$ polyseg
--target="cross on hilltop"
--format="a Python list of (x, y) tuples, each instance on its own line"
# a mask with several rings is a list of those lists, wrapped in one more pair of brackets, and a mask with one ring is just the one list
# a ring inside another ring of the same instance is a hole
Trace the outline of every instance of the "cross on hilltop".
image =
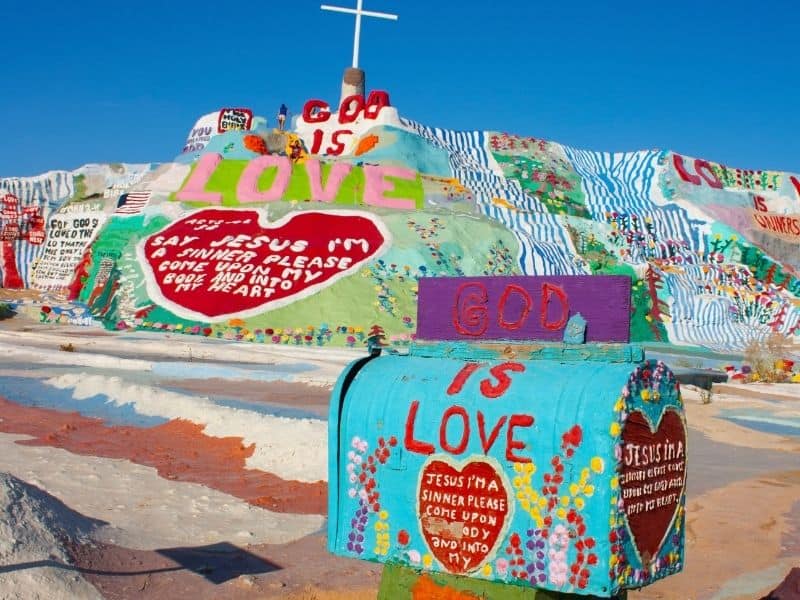
[(355, 15), (355, 26), (352, 68), (358, 70), (358, 62), (361, 24), (361, 16), (381, 18), (391, 20), (397, 20), (399, 15), (372, 11), (367, 11), (363, 10), (363, 0), (357, 0), (356, 9), (327, 5), (321, 5), (321, 9), (336, 12), (340, 12)]

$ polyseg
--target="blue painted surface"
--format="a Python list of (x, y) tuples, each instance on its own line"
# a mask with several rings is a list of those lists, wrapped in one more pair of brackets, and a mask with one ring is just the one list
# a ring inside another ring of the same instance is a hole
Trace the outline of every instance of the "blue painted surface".
[(133, 405), (127, 404), (120, 406), (112, 402), (105, 394), (99, 393), (89, 398), (77, 400), (73, 397), (73, 388), (63, 389), (55, 388), (35, 378), (17, 377), (0, 377), (0, 394), (13, 399), (16, 403), (32, 407), (51, 409), (61, 412), (77, 412), (84, 416), (98, 418), (111, 425), (150, 427), (165, 423), (169, 420), (161, 417), (138, 414)]
[(207, 379), (216, 378), (232, 380), (273, 381), (291, 381), (285, 375), (308, 372), (316, 369), (313, 365), (301, 363), (260, 365), (256, 364), (251, 365), (241, 364), (237, 366), (216, 364), (201, 362), (158, 362), (153, 364), (152, 371), (155, 375), (163, 377), (185, 379)]
[[(452, 386), (457, 374), (471, 361), (468, 345), (457, 354), (453, 345), (442, 344), (436, 357), (436, 346), (424, 348), (424, 355), (382, 356), (369, 361), (350, 383), (340, 409), (339, 401), (353, 365), (342, 374), (332, 395), (329, 425), (329, 550), (345, 556), (383, 562), (396, 562), (433, 571), (461, 574), (520, 585), (531, 585), (556, 591), (610, 596), (620, 589), (638, 587), (680, 570), (683, 563), (683, 511), (669, 527), (658, 552), (647, 565), (634, 549), (617, 487), (623, 413), (638, 409), (656, 424), (669, 406), (682, 416), (682, 407), (672, 374), (664, 365), (618, 361), (619, 351), (615, 362), (516, 358), (514, 370), (508, 370), (508, 358), (487, 359), (485, 349), (476, 350), (481, 365), (468, 377), (459, 391)], [(557, 574), (559, 567), (580, 563), (589, 575), (581, 588)], [(563, 465), (554, 508), (549, 509), (543, 486), (552, 485), (557, 463)], [(435, 507), (458, 507), (438, 520), (421, 512)], [(503, 395), (489, 397), (504, 375), (511, 381)], [(453, 534), (452, 523), (478, 528), (475, 534)], [(452, 503), (426, 501), (433, 492), (449, 493)], [(532, 426), (518, 425), (509, 433), (512, 414), (517, 424), (533, 416)], [(578, 427), (581, 435), (577, 447), (566, 442)], [(464, 414), (470, 430), (461, 452)], [(448, 544), (460, 536), (452, 553), (435, 547)], [(507, 509), (492, 510), (498, 497), (507, 501)], [(498, 421), (497, 439), (484, 451)], [(453, 479), (436, 488), (436, 475)], [(656, 369), (661, 378), (654, 389), (650, 378)], [(525, 560), (520, 567), (508, 562), (515, 556)], [(449, 408), (452, 415), (443, 429), (440, 425)], [(686, 502), (682, 489), (677, 506)], [(586, 352), (602, 352), (589, 344)], [(431, 443), (433, 455), (422, 449)], [(462, 504), (474, 505), (464, 514)], [(499, 524), (480, 523), (484, 517)], [(489, 369), (507, 365), (493, 374)], [(580, 535), (576, 523), (586, 527)], [(500, 491), (479, 486), (487, 483)], [(660, 393), (654, 402), (652, 389)]]
[[(320, 415), (313, 412), (295, 408), (278, 406), (273, 404), (266, 404), (258, 402), (214, 396), (210, 396), (209, 399), (218, 405), (225, 407), (250, 411), (263, 415), (285, 418), (300, 419), (310, 419), (321, 420)], [(173, 391), (181, 392), (180, 388), (173, 388)], [(268, 395), (267, 391), (264, 395)]]
[(369, 163), (378, 162), (382, 164), (405, 167), (429, 175), (447, 178), (452, 176), (448, 153), (443, 148), (435, 146), (424, 138), (399, 128), (390, 126), (380, 126), (372, 129), (367, 133), (379, 136), (379, 142), (377, 146), (362, 155), (349, 157), (350, 162), (355, 163), (365, 162)]
[(725, 409), (720, 411), (719, 417), (739, 425), (753, 430), (771, 434), (796, 437), (800, 438), (800, 418), (782, 415), (771, 413), (763, 409)]

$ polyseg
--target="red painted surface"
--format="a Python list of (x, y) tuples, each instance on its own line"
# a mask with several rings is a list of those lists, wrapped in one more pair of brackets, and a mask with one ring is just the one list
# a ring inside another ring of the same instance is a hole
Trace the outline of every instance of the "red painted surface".
[(406, 449), (412, 452), (425, 455), (433, 454), (435, 450), (434, 446), (430, 443), (417, 440), (414, 436), (414, 431), (416, 419), (420, 403), (417, 399), (411, 402), (405, 425), (404, 444)]
[[(388, 93), (384, 91), (373, 90), (366, 99), (360, 94), (348, 96), (341, 101), (337, 114), (337, 121), (340, 126), (354, 123), (357, 119), (376, 120), (383, 108), (390, 106)], [(310, 154), (318, 154), (322, 153), (335, 156), (341, 155), (353, 131), (344, 127), (339, 129), (321, 128), (315, 129), (312, 135)], [(331, 118), (332, 114), (326, 102), (316, 99), (310, 99), (304, 106), (301, 119), (306, 123), (327, 123)], [(326, 139), (330, 139), (330, 144), (325, 144)]]
[(481, 446), (484, 453), (488, 455), (489, 451), (494, 444), (499, 434), (501, 429), (507, 420), (507, 416), (504, 415), (496, 422), (487, 439), (484, 413), (478, 410), (477, 417), (478, 428), (481, 441)]
[[(449, 407), (444, 413), (441, 420), (439, 432), (440, 445), (442, 449), (452, 454), (457, 455), (461, 454), (465, 451), (470, 438), (470, 427), (468, 414), (464, 408), (457, 405)], [(450, 420), (456, 415), (461, 419), (461, 437), (457, 445), (450, 444), (447, 435), (447, 431)]]
[(764, 197), (759, 195), (753, 195), (753, 203), (755, 210), (762, 212), (768, 212), (768, 208), (766, 204), (766, 201)]
[[(433, 460), (425, 465), (421, 473), (418, 502), (418, 508), (423, 536), (431, 552), (448, 572), (460, 574), (472, 572), (481, 566), (495, 551), (509, 515), (508, 492), (500, 475), (490, 463), (479, 460), (471, 461), (459, 468), (441, 460)], [(459, 502), (442, 502), (437, 495), (438, 491), (461, 497)], [(493, 523), (487, 517), (494, 518)]]
[(485, 285), (478, 283), (465, 283), (459, 287), (455, 296), (455, 304), (452, 310), (452, 323), (456, 332), (463, 336), (479, 337), (485, 333), (488, 327), (488, 311), (486, 305), (488, 301), (488, 293)]
[(466, 363), (457, 374), (447, 389), (447, 395), (456, 395), (462, 390), (465, 383), (471, 374), (480, 368), (480, 363)]
[(14, 241), (4, 240), (0, 242), (0, 252), (2, 255), (2, 268), (3, 274), (2, 287), (12, 289), (22, 289), (24, 285), (18, 270), (16, 262), (16, 255), (14, 249)]
[(480, 391), (484, 397), (492, 399), (498, 398), (505, 394), (511, 384), (511, 378), (507, 373), (510, 371), (520, 373), (525, 371), (525, 367), (523, 364), (514, 362), (508, 362), (494, 366), (488, 371), (497, 379), (497, 383), (494, 383), (488, 378), (481, 381), (480, 386)]
[(252, 110), (247, 108), (224, 108), (219, 111), (217, 126), (218, 133), (223, 133), (232, 130), (249, 130), (251, 127), (253, 116)]
[(790, 176), (790, 181), (795, 189), (796, 193), (800, 199), (800, 180), (793, 176)]
[(639, 554), (645, 563), (656, 556), (672, 526), (683, 497), (686, 478), (686, 429), (682, 418), (674, 409), (666, 409), (656, 430), (652, 431), (649, 423), (641, 411), (633, 411), (628, 417), (622, 432), (623, 452), (620, 479), (625, 512), (632, 538)]
[(720, 189), (724, 188), (722, 183), (707, 161), (700, 159), (696, 159), (694, 163), (695, 170), (700, 177), (702, 177), (710, 187)]
[(129, 460), (134, 463), (155, 468), (160, 476), (168, 479), (201, 484), (239, 498), (253, 505), (282, 513), (325, 514), (327, 506), (327, 486), (326, 482), (306, 483), (284, 480), (268, 472), (246, 468), (245, 461), (254, 451), (254, 445), (244, 446), (240, 437), (217, 438), (203, 434), (204, 426), (184, 420), (174, 420), (155, 427), (109, 426), (99, 419), (84, 417), (77, 413), (68, 413), (19, 405), (0, 396), (0, 432), (30, 435), (34, 439), (17, 442), (23, 445), (58, 447), (80, 455)]
[(533, 461), (530, 457), (520, 456), (514, 453), (514, 450), (525, 450), (526, 444), (514, 438), (514, 428), (519, 427), (531, 427), (534, 423), (534, 419), (533, 415), (515, 414), (510, 416), (507, 432), (507, 439), (505, 456), (508, 461), (523, 463), (529, 463)]
[[(498, 303), (499, 320), (499, 324), (502, 329), (511, 330), (519, 329), (524, 324), (533, 305), (532, 299), (525, 289), (518, 285), (510, 284), (504, 291)], [(512, 322), (507, 320), (505, 311), (507, 302), (512, 293), (517, 295), (523, 300), (523, 305), (516, 320)]]
[[(490, 434), (487, 439), (485, 416), (482, 411), (476, 410), (474, 416), (484, 453), (488, 454), (504, 425), (507, 422), (505, 455), (508, 460), (519, 462), (531, 462), (531, 457), (515, 455), (514, 450), (523, 450), (528, 446), (514, 437), (514, 429), (533, 426), (534, 420), (533, 415), (521, 414), (501, 415), (493, 426)], [(468, 446), (472, 436), (472, 425), (473, 413), (458, 405), (451, 405), (443, 410), (438, 422), (439, 432), (439, 449), (456, 457), (463, 453)], [(429, 456), (437, 451), (434, 444), (418, 437), (416, 427), (420, 401), (414, 399), (409, 406), (404, 433), (404, 445), (408, 451)], [(458, 415), (462, 422), (461, 437), (455, 445), (447, 437), (447, 426), (454, 415)], [(430, 424), (426, 422), (424, 431), (431, 432)]]
[[(540, 315), (540, 319), (542, 327), (551, 331), (559, 331), (565, 327), (569, 316), (569, 301), (566, 293), (562, 287), (545, 281), (542, 287), (542, 302)], [(553, 297), (555, 297), (560, 305), (561, 312), (558, 320), (548, 320), (548, 310)]]
[(695, 174), (690, 174), (685, 167), (682, 156), (678, 154), (673, 154), (673, 160), (675, 168), (679, 175), (684, 181), (697, 185), (701, 185), (701, 180), (699, 176)]
[(278, 225), (263, 226), (259, 221), (259, 213), (247, 210), (209, 210), (197, 212), (172, 223), (156, 234), (149, 236), (142, 245), (144, 257), (156, 287), (165, 300), (203, 316), (216, 317), (268, 309), (269, 305), (281, 305), (330, 283), (343, 273), (349, 273), (382, 249), (386, 241), (384, 235), (373, 220), (365, 216), (315, 212), (298, 213)]

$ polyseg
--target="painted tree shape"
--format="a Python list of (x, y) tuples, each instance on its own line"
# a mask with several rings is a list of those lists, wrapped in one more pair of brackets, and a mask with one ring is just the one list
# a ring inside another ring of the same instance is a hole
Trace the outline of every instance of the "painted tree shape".
[(767, 285), (771, 284), (774, 282), (777, 269), (777, 264), (773, 263), (768, 269), (763, 282)]
[(366, 341), (368, 349), (370, 350), (376, 347), (382, 347), (387, 345), (385, 342), (386, 336), (384, 330), (380, 325), (374, 324), (369, 331)]
[(45, 238), (45, 225), (39, 206), (25, 207), (20, 211), (20, 200), (14, 195), (9, 193), (4, 195), (2, 199), (2, 209), (0, 213), (0, 257), (3, 273), (2, 287), (14, 289), (19, 289), (25, 287), (17, 267), (15, 243), (19, 240), (24, 240), (35, 245), (41, 245)]
[(787, 315), (788, 311), (788, 304), (781, 301), (779, 310), (776, 313), (773, 318), (768, 324), (768, 325), (773, 332), (778, 332), (785, 323), (785, 319)]
[(660, 270), (657, 269), (650, 263), (646, 275), (646, 280), (651, 303), (650, 318), (650, 326), (657, 342), (661, 340), (661, 335), (657, 324), (661, 322), (664, 315), (668, 315), (668, 305), (658, 298), (658, 292), (663, 286), (663, 281)]
[(80, 262), (76, 268), (75, 273), (71, 282), (67, 287), (68, 293), (68, 298), (70, 301), (77, 300), (84, 285), (87, 281), (89, 277), (89, 271), (92, 261), (91, 249), (87, 248), (84, 252)]

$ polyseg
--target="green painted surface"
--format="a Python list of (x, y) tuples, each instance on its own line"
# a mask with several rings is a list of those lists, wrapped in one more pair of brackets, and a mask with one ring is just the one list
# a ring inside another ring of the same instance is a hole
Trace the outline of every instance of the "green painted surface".
[[(377, 600), (436, 600), (437, 596), (429, 594), (414, 596), (414, 586), (424, 587), (430, 593), (436, 588), (441, 589), (441, 599), (465, 600), (473, 598), (491, 600), (594, 600), (595, 596), (561, 593), (487, 581), (468, 577), (431, 573), (423, 574), (413, 569), (399, 565), (387, 564), (384, 569)], [(624, 592), (622, 596), (616, 596), (614, 600), (625, 600), (627, 596)], [(429, 579), (420, 586), (420, 580), (423, 576)], [(462, 592), (460, 597), (453, 592)]]
[[(92, 246), (92, 259), (86, 284), (81, 292), (81, 301), (89, 303), (93, 314), (111, 328), (122, 326), (187, 333), (225, 339), (292, 345), (365, 347), (372, 325), (380, 326), (385, 334), (385, 343), (406, 347), (417, 322), (417, 283), (420, 278), (432, 275), (442, 276), (520, 274), (515, 259), (519, 246), (510, 231), (495, 223), (431, 211), (398, 212), (385, 209), (370, 209), (379, 215), (391, 233), (392, 245), (386, 253), (362, 266), (356, 273), (291, 304), (242, 319), (244, 324), (234, 325), (230, 321), (208, 322), (182, 318), (156, 302), (148, 294), (135, 246), (142, 240), (170, 223), (165, 215), (111, 218)], [(330, 210), (332, 205), (316, 202), (298, 204), (283, 201), (257, 207), (268, 212), (268, 221), (275, 221), (294, 210)], [(108, 282), (96, 285), (102, 257), (113, 257), (114, 269)]]
[[(222, 160), (211, 175), (204, 189), (209, 192), (218, 192), (222, 194), (222, 206), (231, 207), (245, 207), (249, 205), (240, 201), (236, 192), (238, 183), (249, 161), (245, 160)], [(363, 207), (365, 179), (363, 168), (354, 165), (350, 172), (342, 181), (333, 204), (351, 207)], [(304, 163), (292, 163), (291, 175), (282, 200), (292, 202), (308, 202), (311, 198), (311, 187)], [(420, 176), (418, 173), (413, 181), (394, 177), (386, 178), (395, 188), (385, 193), (385, 198), (403, 198), (414, 199), (416, 209), (424, 208), (424, 192)], [(271, 187), (277, 173), (277, 166), (265, 169), (258, 179), (258, 189), (263, 192)], [(321, 161), (322, 185), (326, 184), (332, 165)], [(208, 206), (203, 202), (187, 202), (188, 206)], [(175, 200), (175, 195), (171, 194), (171, 199)]]

